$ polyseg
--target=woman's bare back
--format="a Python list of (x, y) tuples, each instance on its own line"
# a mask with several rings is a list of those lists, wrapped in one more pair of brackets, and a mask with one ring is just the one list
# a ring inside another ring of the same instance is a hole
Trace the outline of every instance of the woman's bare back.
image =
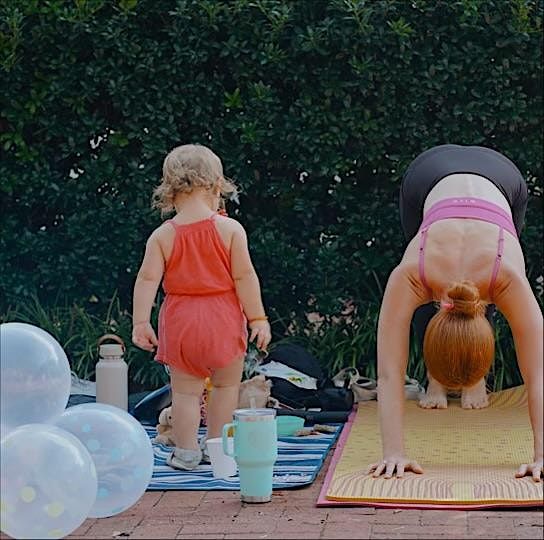
[[(433, 292), (433, 298), (428, 300), (442, 300), (445, 296), (445, 292), (452, 282), (467, 280), (474, 282), (478, 288), (482, 299), (491, 302), (489, 287), (498, 246), (499, 229), (497, 225), (472, 219), (447, 219), (433, 224), (429, 229), (424, 256), (426, 280)], [(483, 182), (481, 177), (469, 174), (455, 174), (442, 179), (431, 191), (425, 201), (424, 212), (428, 211), (433, 205), (445, 199), (458, 197), (462, 198), (469, 197), (479, 198), (498, 205), (511, 215), (511, 211), (507, 200), (497, 187), (489, 181)], [(518, 239), (505, 232), (504, 251), (495, 287), (500, 288), (502, 282), (512, 271), (523, 275), (525, 271), (524, 257)], [(410, 242), (405, 252), (401, 265), (405, 265), (415, 270), (415, 279), (421, 281), (417, 270), (419, 257), (420, 235), (418, 234)]]

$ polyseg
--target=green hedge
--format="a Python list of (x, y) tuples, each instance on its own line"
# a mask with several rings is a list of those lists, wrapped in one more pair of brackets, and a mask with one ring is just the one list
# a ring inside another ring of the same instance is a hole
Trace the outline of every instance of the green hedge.
[[(510, 157), (526, 175), (532, 195), (523, 239), (531, 282), (537, 289), (542, 270), (542, 2), (525, 0), (415, 0), (410, 1), (318, 0), (90, 0), (6, 1), (1, 6), (0, 220), (0, 313), (35, 292), (45, 305), (63, 300), (96, 312), (104, 311), (115, 290), (123, 307), (130, 309), (131, 290), (148, 233), (160, 223), (160, 216), (150, 210), (150, 194), (160, 177), (161, 159), (176, 144), (192, 141), (209, 145), (223, 159), (226, 172), (244, 188), (238, 204), (232, 203), (228, 211), (248, 228), (254, 261), (263, 283), (265, 301), (275, 320), (275, 334), (308, 335), (307, 312), (314, 311), (327, 315), (318, 332), (322, 338), (349, 299), (357, 306), (355, 321), (367, 321), (356, 327), (347, 320), (343, 333), (355, 355), (373, 356), (375, 317), (385, 280), (402, 253), (403, 245), (397, 208), (399, 180), (408, 163), (422, 150), (441, 143), (478, 144), (493, 147)], [(336, 354), (332, 342), (323, 356)]]

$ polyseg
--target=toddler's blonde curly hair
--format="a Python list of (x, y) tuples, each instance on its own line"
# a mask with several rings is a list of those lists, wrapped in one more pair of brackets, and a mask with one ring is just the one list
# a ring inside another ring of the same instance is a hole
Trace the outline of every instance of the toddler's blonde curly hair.
[(217, 155), (205, 146), (196, 144), (188, 144), (174, 148), (166, 157), (163, 163), (163, 174), (161, 184), (153, 191), (153, 207), (159, 209), (163, 215), (175, 210), (174, 202), (177, 194), (182, 193), (188, 194), (198, 187), (207, 190), (219, 189), (222, 198), (230, 198), (238, 192), (234, 183), (224, 177), (222, 163)]

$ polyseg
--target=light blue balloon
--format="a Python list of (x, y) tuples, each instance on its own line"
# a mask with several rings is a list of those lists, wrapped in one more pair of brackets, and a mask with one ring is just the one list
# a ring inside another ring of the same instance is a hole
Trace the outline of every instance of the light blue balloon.
[(71, 385), (71, 376), (69, 363), (64, 351), (58, 342), (49, 334), (43, 330), (30, 324), (13, 322), (0, 325), (0, 420), (2, 437), (18, 426), (33, 423), (51, 423), (63, 412), (68, 402)]
[(1, 460), (1, 488), (0, 511), (3, 532), (14, 538), (62, 538), (68, 535), (83, 523), (95, 502), (97, 491), (97, 480), (96, 471), (92, 458), (81, 442), (71, 434), (53, 425), (43, 424), (29, 424), (15, 429), (5, 436), (0, 443)]
[(145, 491), (151, 479), (154, 461), (152, 445), (145, 430), (138, 421), (125, 411), (110, 405), (94, 403), (87, 403), (68, 408), (56, 421), (56, 425), (78, 437), (89, 452), (96, 467), (98, 482), (98, 492), (96, 500), (88, 517), (108, 517), (124, 511), (138, 501)]

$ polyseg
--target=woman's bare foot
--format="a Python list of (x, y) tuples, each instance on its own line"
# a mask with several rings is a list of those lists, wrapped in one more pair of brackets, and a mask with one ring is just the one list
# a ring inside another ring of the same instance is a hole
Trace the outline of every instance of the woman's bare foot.
[(487, 407), (489, 404), (486, 388), (485, 379), (482, 378), (477, 384), (471, 387), (462, 389), (461, 402), (461, 406), (466, 409), (478, 409)]
[(419, 401), (419, 406), (423, 408), (432, 409), (443, 409), (447, 408), (447, 390), (439, 383), (428, 374), (429, 384), (426, 393)]

